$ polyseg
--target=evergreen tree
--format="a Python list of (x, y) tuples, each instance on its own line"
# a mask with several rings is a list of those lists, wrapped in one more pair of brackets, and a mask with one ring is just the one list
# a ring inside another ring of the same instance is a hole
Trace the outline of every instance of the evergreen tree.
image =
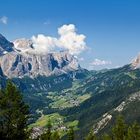
[(85, 139), (86, 140), (97, 140), (97, 139), (92, 129)]
[(133, 132), (131, 127), (129, 127), (128, 130), (126, 139), (129, 140), (131, 140), (133, 136)]
[(19, 91), (20, 90), (17, 90), (16, 86), (11, 83), (13, 82), (8, 82), (6, 87), (4, 90), (0, 90), (0, 139), (11, 140), (24, 140), (28, 137), (27, 126), (27, 121), (29, 117), (29, 113), (28, 106), (23, 102), (22, 97)]
[(73, 127), (71, 127), (68, 132), (68, 139), (66, 140), (74, 140), (74, 131)]
[[(117, 120), (115, 125), (112, 130), (109, 134), (105, 134), (100, 138), (99, 136), (98, 139), (105, 140), (140, 140), (140, 125), (137, 123), (136, 122), (131, 125), (128, 127), (125, 123), (123, 118), (121, 117), (123, 116), (119, 116)], [(94, 134), (93, 131), (90, 131), (90, 133), (88, 135), (85, 139), (86, 140), (97, 140), (97, 139)]]
[(52, 134), (51, 139), (52, 140), (60, 140), (60, 137), (58, 131), (56, 131)]
[(113, 140), (125, 140), (127, 133), (127, 127), (122, 117), (123, 116), (119, 116), (117, 120), (116, 124), (113, 129), (112, 131), (113, 133)]
[(139, 124), (135, 122), (132, 126), (128, 128), (127, 138), (125, 139), (130, 140), (140, 140), (140, 128)]
[(102, 140), (112, 140), (111, 136), (107, 134), (105, 134), (102, 136)]

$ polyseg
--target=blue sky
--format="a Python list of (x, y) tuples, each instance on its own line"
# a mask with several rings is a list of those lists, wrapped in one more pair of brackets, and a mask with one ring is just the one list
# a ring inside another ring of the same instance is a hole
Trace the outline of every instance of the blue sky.
[(34, 35), (43, 34), (51, 36), (56, 37), (58, 36), (57, 32), (57, 28), (65, 24), (73, 24), (76, 26), (78, 34), (84, 34), (86, 37), (86, 42), (88, 49), (82, 52), (79, 56), (81, 65), (84, 67), (91, 69), (111, 68), (124, 65), (130, 62), (140, 51), (140, 0), (0, 0), (0, 18), (7, 17), (5, 25), (0, 19), (0, 32), (2, 34), (11, 41), (17, 38), (30, 38)]

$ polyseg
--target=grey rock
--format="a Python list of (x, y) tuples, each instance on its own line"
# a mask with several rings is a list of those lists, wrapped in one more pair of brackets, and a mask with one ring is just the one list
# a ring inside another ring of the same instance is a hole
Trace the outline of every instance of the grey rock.
[[(76, 58), (65, 51), (57, 52), (42, 54), (37, 54), (33, 53), (33, 49), (31, 40), (22, 39), (14, 41), (14, 45), (13, 47), (13, 43), (8, 43), (5, 38), (1, 38), (0, 42), (2, 42), (0, 44), (2, 44), (3, 51), (7, 51), (8, 52), (0, 56), (0, 63), (1, 69), (4, 75), (8, 77), (8, 78), (12, 78), (16, 77), (21, 78), (25, 76), (34, 77), (38, 76), (39, 75), (43, 75), (47, 76), (54, 75), (58, 75), (64, 73), (66, 73), (70, 71), (74, 71), (80, 69), (80, 67)], [(4, 39), (5, 41), (2, 40)]]

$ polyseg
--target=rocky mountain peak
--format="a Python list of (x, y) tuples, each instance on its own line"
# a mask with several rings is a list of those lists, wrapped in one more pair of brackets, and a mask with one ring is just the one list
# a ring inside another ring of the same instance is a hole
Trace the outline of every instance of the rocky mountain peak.
[[(2, 71), (4, 75), (10, 78), (16, 77), (17, 78), (27, 76), (31, 77), (35, 77), (39, 75), (49, 76), (53, 74), (58, 75), (64, 73), (66, 73), (70, 71), (74, 71), (79, 69), (80, 67), (78, 62), (76, 58), (72, 55), (65, 51), (57, 52), (42, 54), (35, 53), (32, 41), (28, 39), (18, 39), (16, 40), (12, 43), (8, 41), (1, 35), (0, 38), (0, 52), (4, 54), (0, 56), (0, 66)], [(7, 51), (6, 52), (6, 53), (3, 52)]]
[(23, 38), (22, 39), (18, 39), (13, 42), (14, 44), (14, 48), (19, 51), (24, 51), (24, 52), (30, 49), (33, 49), (32, 43), (33, 44), (31, 40)]
[(13, 43), (9, 42), (1, 33), (0, 36), (0, 55), (7, 54), (5, 53), (13, 51), (13, 45), (14, 47)]

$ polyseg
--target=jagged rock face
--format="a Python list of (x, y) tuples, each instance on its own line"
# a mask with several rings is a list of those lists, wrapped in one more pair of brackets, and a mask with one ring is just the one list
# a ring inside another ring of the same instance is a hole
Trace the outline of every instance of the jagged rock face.
[(13, 43), (10, 42), (4, 37), (0, 34), (0, 55), (7, 54), (5, 53), (13, 51), (13, 45), (14, 47)]
[(31, 45), (33, 45), (31, 40), (23, 38), (22, 39), (18, 39), (13, 42), (14, 46), (14, 47), (17, 51), (21, 51), (24, 52), (22, 51), (27, 52), (25, 51), (29, 50), (33, 49), (33, 46)]
[(38, 75), (42, 75), (49, 76), (53, 74), (57, 74), (56, 75), (64, 73), (71, 71), (78, 70), (80, 67), (78, 63), (76, 58), (68, 53), (69, 52), (60, 52), (41, 54), (36, 54), (31, 52), (30, 49), (33, 50), (32, 43), (30, 40), (22, 39), (20, 40), (16, 40), (14, 43), (14, 47), (13, 44), (7, 42), (4, 44), (3, 42), (5, 41), (2, 41), (3, 47), (3, 51), (7, 51), (8, 52), (0, 56), (0, 63), (1, 69), (4, 75), (10, 78), (17, 77), (22, 77), (27, 76), (34, 77)]
[(131, 65), (132, 69), (135, 69), (140, 68), (140, 54), (132, 61)]

